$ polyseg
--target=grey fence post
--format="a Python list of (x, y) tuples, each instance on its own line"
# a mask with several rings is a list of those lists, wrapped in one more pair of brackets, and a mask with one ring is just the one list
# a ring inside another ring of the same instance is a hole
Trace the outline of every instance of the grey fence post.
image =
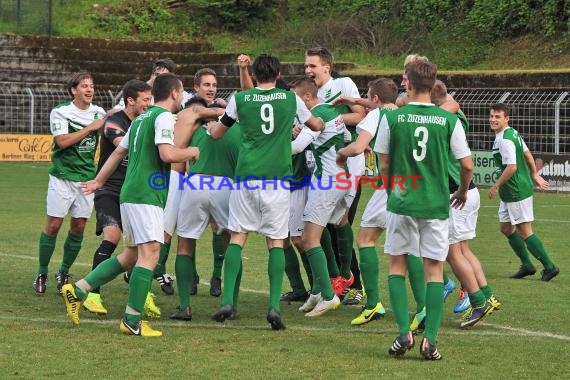
[(560, 96), (556, 101), (555, 106), (555, 123), (554, 127), (555, 145), (555, 152), (553, 152), (557, 155), (560, 154), (560, 108), (561, 104), (564, 99), (568, 94), (568, 92), (563, 92)]
[(34, 127), (35, 107), (35, 98), (33, 93), (31, 89), (29, 88), (25, 88), (25, 89), (28, 94), (30, 98), (30, 113), (29, 117), (30, 121), (30, 134), (34, 134)]
[(504, 103), (508, 97), (509, 96), (512, 94), (509, 92), (505, 92), (498, 101), (498, 103)]

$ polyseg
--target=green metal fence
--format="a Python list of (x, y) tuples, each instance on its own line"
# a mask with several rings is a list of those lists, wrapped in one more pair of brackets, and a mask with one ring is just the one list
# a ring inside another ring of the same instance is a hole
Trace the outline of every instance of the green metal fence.
[(43, 34), (52, 35), (53, 31), (53, 26), (52, 11), (54, 1), (60, 1), (63, 5), (65, 0), (0, 0), (0, 32), (6, 32), (32, 34)]

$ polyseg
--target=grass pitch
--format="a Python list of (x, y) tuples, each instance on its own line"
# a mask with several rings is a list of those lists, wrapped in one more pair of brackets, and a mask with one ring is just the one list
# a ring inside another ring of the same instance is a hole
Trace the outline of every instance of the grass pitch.
[[(244, 251), (244, 271), (238, 321), (215, 322), (210, 319), (220, 300), (209, 296), (209, 280), (212, 268), (211, 240), (209, 230), (198, 244), (197, 265), (201, 280), (197, 296), (192, 298), (193, 321), (188, 323), (174, 322), (166, 318), (177, 306), (177, 296), (163, 296), (157, 284), (152, 284), (164, 316), (152, 325), (164, 331), (163, 338), (137, 338), (120, 335), (118, 327), (127, 299), (127, 285), (119, 278), (103, 288), (102, 294), (110, 315), (101, 318), (82, 311), (80, 326), (73, 327), (67, 317), (63, 301), (56, 292), (53, 274), (58, 268), (68, 224), (66, 219), (59, 236), (50, 268), (47, 293), (38, 297), (31, 288), (37, 269), (38, 239), (45, 222), (45, 201), (47, 185), (47, 165), (34, 163), (0, 163), (0, 224), (0, 289), (1, 293), (0, 324), (2, 343), (0, 347), (0, 378), (114, 378), (127, 379), (150, 378), (291, 378), (366, 378), (384, 376), (391, 378), (566, 378), (570, 372), (570, 338), (567, 315), (570, 310), (570, 259), (566, 252), (570, 246), (570, 196), (557, 194), (536, 194), (534, 227), (554, 260), (561, 268), (561, 274), (550, 283), (539, 282), (539, 274), (522, 280), (512, 280), (508, 277), (519, 265), (506, 240), (498, 231), (497, 214), (498, 200), (489, 201), (483, 189), (477, 237), (472, 244), (486, 271), (488, 280), (504, 307), (473, 329), (462, 332), (452, 311), (458, 292), (453, 293), (446, 303), (438, 346), (444, 357), (443, 362), (421, 362), (417, 346), (402, 360), (389, 359), (387, 350), (397, 333), (387, 294), (387, 260), (382, 252), (383, 238), (377, 244), (381, 265), (381, 297), (388, 311), (386, 318), (358, 327), (350, 327), (350, 320), (360, 312), (358, 307), (342, 307), (319, 318), (309, 320), (296, 310), (301, 304), (283, 304), (282, 309), (287, 331), (272, 332), (265, 318), (267, 303), (267, 253), (263, 239), (255, 234), (251, 236)], [(92, 255), (100, 241), (94, 234), (94, 215), (88, 223), (82, 250), (72, 269), (73, 279), (79, 279), (90, 270)], [(359, 206), (359, 216), (371, 194), (367, 188)], [(167, 271), (174, 273), (174, 244)], [(290, 288), (285, 279), (284, 292)]]

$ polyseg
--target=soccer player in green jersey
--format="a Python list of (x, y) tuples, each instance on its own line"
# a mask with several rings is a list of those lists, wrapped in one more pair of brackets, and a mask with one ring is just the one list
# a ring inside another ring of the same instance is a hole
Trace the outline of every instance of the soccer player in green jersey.
[(532, 223), (534, 219), (533, 210), (533, 182), (541, 189), (547, 189), (549, 185), (537, 172), (533, 156), (517, 131), (509, 126), (509, 107), (505, 104), (500, 103), (491, 106), (490, 113), (490, 125), (496, 137), (493, 146), (493, 154), (500, 176), (495, 183), (489, 190), (488, 195), (491, 200), (498, 193), (500, 197), (499, 214), (500, 230), (508, 239), (509, 243), (521, 262), (521, 268), (510, 277), (519, 279), (536, 273), (536, 269), (529, 259), (528, 250), (543, 266), (541, 281), (548, 281), (557, 276), (561, 270), (554, 263), (546, 251), (540, 238), (533, 232)]
[[(487, 281), (482, 265), (469, 246), (469, 241), (475, 238), (478, 213), (480, 206), (480, 197), (479, 192), (472, 180), (467, 195), (467, 202), (462, 209), (450, 208), (449, 225), (449, 249), (447, 261), (462, 285), (462, 296), (454, 308), (454, 312), (458, 313), (469, 309), (460, 325), (461, 329), (473, 326), (481, 321), (495, 310), (500, 308), (501, 304), (493, 294), (492, 290)], [(448, 168), (449, 178), (449, 191), (450, 195), (454, 194), (460, 184), (460, 165), (450, 151)], [(440, 106), (446, 101), (447, 89), (444, 83), (437, 80), (431, 91), (431, 100), (435, 105)], [(465, 131), (469, 130), (469, 122), (460, 110), (457, 115)]]
[(220, 122), (208, 123), (208, 130), (213, 138), (221, 138), (238, 119), (241, 129), (242, 144), (236, 169), (236, 181), (241, 186), (232, 192), (230, 199), (229, 229), (232, 231), (230, 241), (224, 260), (224, 285), (221, 306), (212, 318), (217, 321), (222, 322), (231, 316), (234, 308), (234, 293), (237, 279), (241, 270), (241, 251), (244, 246), (249, 232), (257, 231), (266, 237), (269, 254), (269, 262), (268, 266), (270, 289), (267, 320), (275, 331), (285, 329), (280, 313), (280, 299), (284, 269), (283, 241), (288, 234), (289, 189), (279, 185), (283, 178), (291, 175), (291, 130), (296, 114), (301, 123), (308, 125), (311, 129), (320, 130), (323, 125), (322, 121), (312, 116), (302, 101), (293, 92), (275, 88), (276, 81), (280, 73), (280, 62), (275, 56), (259, 55), (252, 65), (254, 77), (257, 81), (257, 88), (239, 92), (231, 99)]
[(399, 334), (388, 351), (391, 356), (400, 357), (414, 345), (414, 338), (410, 330), (408, 318), (408, 305), (405, 281), (408, 253), (422, 257), (427, 281), (425, 331), (420, 347), (420, 355), (427, 360), (438, 360), (442, 358), (437, 348), (437, 335), (443, 311), (443, 264), (447, 257), (448, 245), (448, 223), (450, 199), (448, 193), (448, 153), (451, 149), (454, 157), (460, 160), (461, 176), (459, 189), (451, 198), (452, 207), (461, 207), (465, 204), (468, 187), (473, 171), (473, 164), (463, 128), (457, 117), (431, 103), (430, 92), (436, 79), (437, 66), (429, 62), (417, 61), (407, 65), (405, 70), (407, 78), (406, 89), (410, 102), (405, 106), (384, 115), (380, 123), (379, 131), (374, 150), (380, 154), (381, 170), (388, 179), (387, 189), (388, 193), (385, 252), (390, 255), (390, 268), (388, 280), (391, 305), (399, 328)]
[(134, 267), (130, 276), (128, 300), (124, 316), (120, 324), (120, 331), (126, 335), (147, 336), (161, 336), (163, 332), (153, 329), (147, 322), (142, 320), (142, 312), (151, 284), (154, 269), (159, 258), (160, 245), (164, 238), (164, 219), (163, 210), (168, 192), (164, 182), (169, 172), (169, 163), (182, 162), (199, 157), (199, 149), (192, 147), (181, 149), (173, 146), (173, 136), (174, 118), (172, 112), (178, 111), (183, 98), (183, 90), (182, 81), (174, 74), (168, 73), (157, 76), (154, 82), (152, 92), (156, 103), (135, 119), (126, 135), (101, 169), (94, 180), (82, 184), (85, 193), (89, 194), (101, 187), (128, 153), (129, 159), (126, 176), (120, 193), (121, 211), (125, 249), (120, 255), (106, 260), (84, 278), (73, 284), (64, 285), (62, 290), (67, 312), (73, 324), (79, 324), (79, 313), (81, 305), (89, 291), (110, 281), (126, 270)]
[[(190, 321), (192, 317), (190, 301), (191, 291), (195, 276), (196, 243), (211, 220), (215, 228), (213, 232), (222, 238), (221, 249), (226, 248), (230, 236), (227, 232), (229, 213), (229, 200), (233, 183), (234, 173), (241, 143), (239, 126), (234, 126), (220, 139), (214, 139), (208, 135), (205, 128), (199, 128), (193, 133), (195, 124), (204, 125), (204, 120), (218, 115), (218, 109), (208, 108), (205, 100), (199, 97), (194, 97), (189, 102), (186, 109), (180, 112), (175, 128), (175, 145), (180, 148), (194, 146), (200, 149), (200, 159), (194, 162), (188, 162), (188, 176), (184, 180), (180, 177), (171, 183), (180, 194), (177, 210), (178, 210), (176, 231), (178, 238), (178, 245), (175, 266), (176, 277), (178, 285), (179, 303), (178, 310), (171, 315), (170, 319)], [(185, 164), (174, 164), (171, 169), (179, 173), (185, 173)], [(222, 256), (219, 271), (221, 272)]]
[[(425, 305), (426, 281), (421, 260), (422, 259), (413, 255), (408, 255), (408, 271), (410, 284), (417, 307), (417, 311), (412, 320), (410, 328), (413, 334), (421, 333), (425, 328)], [(408, 79), (405, 70), (405, 68), (409, 63), (417, 61), (430, 62), (426, 56), (422, 56), (418, 54), (410, 54), (404, 59), (404, 71), (402, 75), (401, 85), (405, 91), (395, 100), (398, 107), (408, 104), (409, 100), (406, 90)], [(450, 95), (446, 93), (445, 100), (439, 106), (439, 107), (452, 113), (456, 113), (460, 110), (460, 106)], [(455, 289), (456, 285), (454, 281), (450, 279), (444, 270), (444, 301)]]
[[(357, 239), (357, 244), (360, 255), (360, 269), (366, 295), (366, 302), (360, 314), (351, 321), (351, 325), (360, 325), (384, 316), (385, 310), (380, 300), (378, 281), (379, 281), (379, 262), (375, 247), (376, 242), (386, 227), (386, 211), (387, 193), (385, 188), (375, 190), (363, 213), (360, 228)], [(372, 109), (367, 115), (357, 126), (358, 137), (355, 142), (337, 151), (337, 164), (343, 168), (348, 157), (353, 157), (374, 146), (381, 118), (389, 111), (397, 108), (394, 103), (397, 97), (397, 86), (390, 78), (380, 78), (368, 83), (368, 99), (341, 97), (337, 103), (360, 103)]]
[[(186, 101), (186, 108), (193, 108), (189, 111), (182, 110), (177, 116), (185, 120), (185, 127), (181, 130), (190, 131), (195, 122), (200, 123), (200, 118), (211, 120), (221, 114), (226, 104), (224, 100), (215, 98), (217, 87), (217, 78), (214, 69), (204, 68), (197, 71), (194, 76), (194, 86), (195, 94), (192, 98), (196, 97), (198, 101), (194, 102)], [(161, 245), (160, 258), (155, 271), (155, 278), (161, 285), (162, 290), (169, 295), (174, 293), (172, 286), (172, 278), (166, 271), (166, 263), (170, 251), (172, 236), (176, 228), (177, 224), (181, 194), (177, 186), (171, 186), (164, 211), (165, 215), (165, 242)], [(221, 293), (221, 275), (215, 270), (223, 265), (223, 236), (214, 233), (212, 242), (214, 254), (214, 273), (212, 277), (210, 293), (218, 297)], [(179, 184), (179, 173), (185, 173), (186, 165), (176, 165), (172, 166), (170, 174), (170, 183)], [(199, 274), (195, 271), (190, 288), (190, 295), (198, 294)], [(200, 99), (204, 101), (209, 109), (197, 109)], [(195, 260), (195, 255), (191, 255), (192, 260)]]
[[(121, 239), (122, 231), (119, 196), (126, 172), (128, 160), (126, 157), (116, 170), (109, 178), (103, 187), (95, 192), (94, 203), (96, 214), (96, 236), (102, 235), (103, 240), (94, 253), (92, 269), (96, 268), (100, 263), (111, 257)], [(98, 172), (126, 134), (133, 120), (149, 107), (152, 98), (151, 87), (148, 83), (136, 79), (128, 81), (123, 87), (122, 94), (125, 109), (118, 111), (107, 117), (103, 125), (100, 141), (100, 156), (98, 166)], [(95, 288), (89, 294), (83, 305), (85, 309), (96, 314), (108, 314), (103, 304), (99, 288)], [(153, 300), (151, 295), (149, 301)]]
[[(293, 290), (285, 293), (281, 297), (281, 301), (290, 302), (304, 302), (308, 296), (301, 274), (300, 269), (299, 260), (295, 251), (295, 246), (300, 253), (304, 252), (301, 246), (301, 237), (303, 229), (302, 212), (306, 203), (308, 191), (308, 186), (300, 186), (306, 178), (310, 178), (310, 173), (307, 164), (305, 148), (309, 145), (309, 142), (297, 151), (295, 149), (295, 140), (292, 144), (293, 155), (292, 160), (293, 179), (290, 182), (291, 187), (289, 217), (289, 238), (284, 240), (285, 267), (285, 272)], [(240, 77), (240, 85), (242, 90), (254, 88), (254, 84), (248, 69), (251, 64), (251, 59), (248, 55), (240, 54), (237, 59)], [(311, 138), (310, 129), (306, 128), (302, 128), (302, 134), (300, 126), (296, 126), (293, 130), (293, 136), (296, 140), (298, 133), (303, 137)], [(312, 277), (306, 256), (301, 254), (301, 258), (311, 285), (312, 283)], [(279, 77), (276, 82), (276, 87), (289, 90), (291, 86)]]
[(95, 177), (96, 167), (94, 160), (98, 137), (97, 132), (102, 126), (105, 115), (104, 109), (93, 104), (94, 84), (91, 75), (87, 72), (80, 72), (73, 75), (67, 83), (67, 90), (74, 100), (57, 105), (50, 113), (50, 129), (54, 139), (52, 155), (52, 164), (49, 170), (49, 181), (47, 199), (47, 220), (39, 240), (39, 268), (33, 287), (37, 294), (43, 294), (46, 290), (48, 267), (55, 248), (57, 236), (67, 213), (71, 212), (70, 229), (64, 244), (62, 264), (55, 275), (57, 291), (60, 292), (63, 285), (68, 283), (70, 268), (78, 255), (82, 245), (84, 229), (93, 209), (93, 195), (84, 195), (79, 184)]

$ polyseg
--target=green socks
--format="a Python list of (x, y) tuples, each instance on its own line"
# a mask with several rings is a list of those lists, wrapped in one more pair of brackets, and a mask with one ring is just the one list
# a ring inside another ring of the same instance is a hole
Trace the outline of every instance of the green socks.
[(128, 301), (127, 306), (139, 313), (137, 314), (124, 314), (129, 323), (138, 323), (142, 318), (142, 314), (147, 295), (151, 288), (151, 284), (153, 277), (153, 271), (139, 266), (135, 266), (132, 271), (131, 277), (129, 283)]
[(243, 263), (240, 261), (239, 271), (238, 269), (234, 290), (233, 293), (233, 305), (234, 311), (237, 310), (238, 300), (240, 287), (242, 275)]
[(352, 258), (353, 242), (354, 238), (353, 233), (351, 226), (347, 223), (346, 225), (337, 228), (337, 238), (339, 254), (340, 262), (341, 262), (340, 275), (344, 278), (349, 280), (351, 273), (350, 269)]
[(414, 255), (408, 254), (407, 259), (408, 271), (410, 284), (417, 307), (417, 311), (418, 313), (422, 311), (426, 304), (426, 282), (422, 259)]
[(379, 261), (374, 247), (359, 247), (360, 257), (360, 265), (361, 275), (367, 298), (365, 308), (370, 309), (375, 307), (379, 301), (379, 288), (378, 284), (379, 274)]
[(310, 264), (313, 276), (313, 287), (311, 291), (312, 294), (317, 294), (320, 292), (323, 299), (328, 301), (334, 297), (334, 293), (330, 281), (325, 255), (321, 247), (316, 247), (311, 249), (310, 249), (305, 253)]
[(528, 249), (535, 258), (540, 261), (546, 270), (551, 270), (554, 266), (554, 264), (550, 258), (538, 236), (534, 234), (526, 238), (525, 242)]
[(300, 270), (299, 261), (297, 255), (293, 246), (289, 245), (288, 247), (284, 249), (285, 261), (285, 272), (288, 278), (293, 291), (296, 294), (305, 294), (306, 290), (303, 282)]
[(268, 270), (269, 282), (269, 309), (273, 309), (280, 314), (280, 301), (285, 265), (285, 257), (283, 248), (275, 247), (269, 250)]
[(234, 293), (238, 276), (241, 270), (241, 255), (242, 249), (239, 245), (230, 243), (225, 254), (224, 264), (223, 291), (221, 306), (230, 304), (235, 307), (238, 305), (233, 305)]
[(437, 282), (427, 283), (426, 292), (426, 303), (425, 336), (430, 343), (436, 344), (437, 339), (437, 335), (441, 322), (443, 311), (443, 304), (444, 306), (443, 295), (444, 287), (443, 283)]
[(63, 258), (60, 270), (62, 272), (68, 273), (70, 268), (76, 259), (78, 255), (82, 245), (83, 235), (74, 235), (69, 232), (67, 237), (64, 243), (63, 252)]
[(212, 239), (213, 263), (213, 267), (212, 278), (222, 278), (222, 270), (225, 252), (224, 249), (224, 240), (223, 235), (213, 234)]
[(300, 251), (299, 254), (305, 270), (308, 278), (309, 283), (309, 287), (312, 288), (313, 284), (313, 279), (311, 267), (309, 262), (306, 256), (306, 253)]
[(508, 236), (508, 241), (512, 249), (519, 258), (521, 262), (522, 267), (528, 268), (532, 268), (534, 267), (530, 260), (526, 246), (524, 241), (516, 230), (512, 235)]
[(336, 258), (332, 243), (332, 239), (329, 230), (325, 227), (323, 230), (321, 238), (321, 248), (325, 255), (327, 266), (327, 268), (330, 278), (334, 278), (339, 276), (340, 272), (338, 267)]
[(50, 236), (42, 232), (40, 236), (39, 245), (39, 264), (38, 273), (42, 273), (47, 274), (48, 272), (48, 267), (52, 256), (55, 249), (56, 241), (56, 236)]
[(388, 275), (388, 286), (391, 304), (395, 320), (398, 325), (399, 335), (407, 334), (410, 330), (410, 324), (408, 312), (408, 302), (407, 291), (405, 283), (405, 277), (400, 275)]
[(480, 288), (480, 289), (483, 293), (486, 301), (487, 300), (493, 295), (493, 293), (492, 289), (488, 284)]
[(484, 293), (481, 289), (474, 293), (468, 293), (468, 296), (472, 307), (474, 308), (478, 308), (484, 306), (487, 301), (488, 297), (486, 297)]
[(190, 255), (186, 255), (176, 254), (175, 267), (176, 280), (178, 284), (179, 306), (181, 310), (190, 307), (190, 287), (194, 274), (194, 262)]
[(124, 271), (124, 270), (116, 257), (112, 257), (102, 262), (93, 270), (89, 273), (87, 275), (84, 279), (93, 289), (96, 289), (107, 283), (111, 281), (120, 274)]
[(154, 277), (157, 277), (166, 273), (166, 262), (168, 258), (171, 243), (163, 243), (165, 244), (161, 244), (160, 251), (160, 256), (154, 271)]

